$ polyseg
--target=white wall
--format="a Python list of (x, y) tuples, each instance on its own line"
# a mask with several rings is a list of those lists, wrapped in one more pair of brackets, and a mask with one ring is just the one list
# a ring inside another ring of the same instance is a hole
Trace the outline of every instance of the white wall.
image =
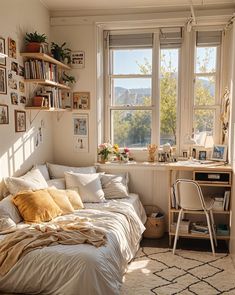
[(54, 153), (56, 163), (76, 165), (88, 165), (92, 164), (96, 161), (97, 143), (96, 102), (96, 94), (95, 90), (96, 80), (96, 61), (95, 56), (96, 48), (95, 50), (96, 39), (95, 30), (93, 25), (80, 25), (76, 26), (53, 26), (51, 29), (51, 40), (59, 44), (66, 42), (66, 45), (74, 51), (85, 51), (85, 68), (81, 69), (72, 69), (71, 74), (75, 76), (77, 82), (72, 90), (82, 92), (90, 92), (90, 110), (87, 112), (83, 111), (79, 113), (88, 113), (89, 117), (89, 153), (81, 153), (75, 152), (73, 146), (73, 138), (72, 113), (65, 113), (58, 122), (57, 116), (54, 116)]
[[(30, 127), (29, 120), (29, 112), (27, 112), (27, 128), (26, 132), (15, 133), (15, 129), (14, 110), (24, 110), (24, 105), (20, 103), (17, 105), (12, 105), (10, 97), (10, 92), (17, 92), (20, 97), (19, 89), (15, 91), (7, 87), (7, 95), (0, 95), (0, 104), (7, 104), (9, 107), (9, 115), (10, 123), (7, 125), (0, 125), (0, 178), (4, 176), (16, 174), (17, 175), (24, 173), (27, 170), (35, 163), (41, 163), (47, 160), (49, 161), (53, 159), (52, 131), (51, 116), (44, 112), (39, 113), (33, 112), (32, 117), (38, 115)], [(23, 66), (23, 61), (19, 54), (20, 52), (24, 50), (24, 37), (26, 32), (33, 32), (36, 30), (40, 33), (44, 33), (49, 36), (50, 31), (48, 10), (43, 6), (39, 0), (1, 0), (0, 9), (0, 36), (6, 39), (6, 49), (8, 48), (7, 43), (7, 38), (10, 37), (16, 41), (17, 47), (17, 61), (11, 58), (7, 58), (7, 63), (6, 67), (7, 71), (10, 69), (11, 61), (15, 61)], [(42, 129), (43, 137), (43, 142), (35, 149), (34, 141), (36, 132), (37, 132), (42, 123), (43, 127)], [(24, 80), (17, 75), (15, 78), (17, 81)]]

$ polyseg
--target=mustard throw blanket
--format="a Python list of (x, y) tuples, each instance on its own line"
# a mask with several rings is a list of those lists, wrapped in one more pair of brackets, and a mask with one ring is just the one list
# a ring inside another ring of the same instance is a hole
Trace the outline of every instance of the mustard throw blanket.
[(100, 230), (95, 229), (88, 223), (84, 222), (78, 217), (71, 221), (62, 221), (45, 224), (37, 224), (25, 229), (19, 230), (7, 236), (4, 240), (0, 242), (0, 275), (3, 276), (16, 264), (18, 260), (32, 250), (59, 244), (70, 245), (86, 243), (93, 245), (97, 247), (104, 245), (106, 240), (105, 234)]

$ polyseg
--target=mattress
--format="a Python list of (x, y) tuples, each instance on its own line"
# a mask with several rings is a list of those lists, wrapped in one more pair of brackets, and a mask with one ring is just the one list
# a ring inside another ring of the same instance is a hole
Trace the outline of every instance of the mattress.
[(57, 220), (65, 220), (70, 219), (76, 216), (88, 218), (93, 226), (103, 230), (107, 237), (107, 244), (98, 248), (88, 244), (70, 245), (57, 245), (35, 250), (27, 254), (19, 260), (15, 266), (5, 275), (0, 277), (0, 292), (5, 292), (29, 294), (43, 294), (96, 295), (119, 295), (122, 282), (122, 277), (126, 269), (127, 265), (133, 258), (138, 248), (144, 229), (143, 221), (147, 220), (137, 194), (131, 194), (129, 198), (108, 201), (104, 203), (94, 204), (87, 203), (85, 209), (76, 211), (75, 214), (58, 217)]

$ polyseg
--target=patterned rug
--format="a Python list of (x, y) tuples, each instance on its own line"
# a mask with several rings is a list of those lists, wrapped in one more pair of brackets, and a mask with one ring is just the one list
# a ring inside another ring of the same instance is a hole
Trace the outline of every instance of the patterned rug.
[(235, 270), (231, 258), (228, 254), (217, 254), (214, 257), (211, 253), (203, 252), (198, 252), (182, 250), (177, 250), (175, 255), (172, 254), (172, 250), (159, 248), (143, 247), (138, 252), (135, 258), (130, 264), (127, 272), (123, 280), (121, 295), (146, 295), (150, 294), (167, 295), (179, 294), (184, 295), (189, 295), (193, 294), (202, 295), (210, 295), (225, 294), (230, 295), (235, 294)]

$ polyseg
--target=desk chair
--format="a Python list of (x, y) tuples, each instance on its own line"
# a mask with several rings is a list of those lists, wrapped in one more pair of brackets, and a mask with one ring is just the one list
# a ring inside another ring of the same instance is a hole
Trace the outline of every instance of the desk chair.
[(213, 238), (214, 238), (216, 247), (217, 245), (216, 235), (214, 225), (214, 221), (212, 209), (214, 201), (212, 198), (204, 198), (201, 188), (196, 181), (185, 179), (178, 179), (174, 184), (174, 189), (175, 193), (176, 201), (180, 209), (178, 216), (177, 224), (176, 229), (173, 250), (173, 254), (175, 254), (176, 246), (179, 234), (179, 228), (182, 217), (185, 210), (189, 213), (189, 211), (195, 212), (196, 211), (204, 211), (206, 217), (209, 233), (212, 251), (213, 255), (215, 255), (215, 251)]

